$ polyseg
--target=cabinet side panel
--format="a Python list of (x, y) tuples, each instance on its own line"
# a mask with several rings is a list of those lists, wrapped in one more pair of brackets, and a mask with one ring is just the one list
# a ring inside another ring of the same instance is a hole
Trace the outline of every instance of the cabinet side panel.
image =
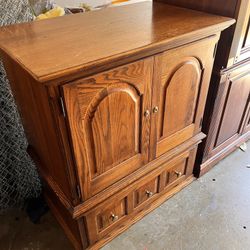
[(57, 184), (68, 199), (71, 200), (72, 196), (67, 176), (67, 167), (65, 163), (62, 149), (59, 142), (59, 137), (57, 134), (57, 129), (54, 125), (46, 88), (35, 81), (33, 78), (8, 56), (4, 55), (4, 63), (13, 94), (19, 111), (29, 145), (31, 146), (39, 160), (42, 166), (38, 166), (40, 171), (44, 177), (49, 176)]

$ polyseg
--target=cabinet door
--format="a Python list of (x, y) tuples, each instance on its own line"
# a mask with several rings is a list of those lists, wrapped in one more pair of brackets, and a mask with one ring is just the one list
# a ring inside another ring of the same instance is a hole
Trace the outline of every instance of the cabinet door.
[(244, 125), (247, 126), (247, 122), (249, 106), (250, 84), (250, 73), (245, 72), (243, 75), (229, 76), (227, 80), (223, 85), (224, 90), (223, 99), (223, 104), (221, 108), (221, 113), (220, 118), (218, 124), (218, 130), (215, 139), (214, 147), (218, 149), (215, 150), (220, 150), (231, 143), (238, 138), (244, 129)]
[(203, 112), (210, 78), (213, 61), (214, 48), (218, 38), (212, 37), (183, 47), (168, 51), (159, 55), (155, 58), (154, 79), (153, 83), (152, 120), (151, 139), (152, 145), (150, 154), (151, 160), (172, 149), (200, 132)]
[(63, 93), (73, 146), (81, 187), (84, 197), (88, 198), (144, 165), (148, 162), (149, 152), (149, 139), (150, 117), (146, 111), (151, 109), (151, 91), (152, 73), (153, 61), (151, 57), (147, 59), (123, 66), (113, 70), (98, 74), (88, 78), (79, 80), (63, 86)]

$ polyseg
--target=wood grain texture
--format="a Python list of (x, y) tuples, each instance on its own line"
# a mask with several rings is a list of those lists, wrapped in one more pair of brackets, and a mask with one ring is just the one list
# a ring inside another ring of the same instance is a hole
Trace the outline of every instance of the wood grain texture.
[(71, 134), (82, 192), (85, 199), (90, 197), (127, 175), (131, 173), (148, 162), (149, 142), (150, 117), (145, 117), (144, 112), (151, 109), (151, 84), (153, 61), (152, 57), (144, 60), (131, 64), (81, 80), (63, 86), (63, 90)]
[(157, 169), (166, 162), (170, 161), (178, 155), (180, 155), (188, 149), (186, 148), (192, 149), (202, 142), (200, 141), (205, 138), (205, 135), (201, 133), (198, 134), (180, 145), (176, 147), (154, 160), (145, 165), (144, 167), (139, 169), (134, 173), (128, 175), (121, 180), (92, 197), (75, 207), (73, 213), (73, 218), (79, 218), (85, 212), (90, 210), (97, 205), (107, 200), (114, 194), (121, 190), (126, 190), (128, 187), (130, 185), (141, 177), (146, 176), (151, 172)]
[(228, 18), (216, 16), (179, 8), (159, 3), (142, 2), (140, 3), (81, 14), (72, 15), (40, 21), (0, 28), (0, 49), (7, 53), (39, 81), (46, 81), (68, 75), (84, 73), (91, 68), (97, 67), (109, 63), (107, 66), (114, 62), (133, 56), (134, 60), (168, 49), (202, 38), (212, 33), (218, 32), (231, 25), (234, 21)]
[(216, 36), (195, 43), (184, 46), (180, 48), (165, 52), (156, 56), (155, 63), (154, 79), (152, 103), (152, 108), (158, 107), (159, 111), (152, 115), (151, 138), (151, 148), (150, 157), (153, 159), (182, 143), (201, 131), (200, 125), (205, 103), (212, 68), (214, 47), (219, 38)]
[[(220, 15), (231, 17), (236, 19), (236, 24), (228, 29), (222, 32), (220, 40), (218, 44), (210, 87), (209, 89), (203, 124), (203, 130), (208, 136), (206, 140), (199, 148), (195, 171), (199, 173), (201, 163), (201, 172), (204, 173), (220, 160), (234, 150), (239, 141), (244, 142), (243, 138), (249, 138), (244, 133), (249, 131), (243, 128), (243, 132), (240, 132), (246, 123), (247, 112), (245, 107), (247, 93), (244, 97), (240, 98), (245, 90), (245, 86), (238, 84), (231, 87), (242, 89), (242, 94), (237, 95), (235, 90), (231, 92), (231, 88), (226, 83), (225, 76), (221, 75), (221, 71), (226, 72), (228, 67), (230, 72), (235, 67), (239, 67), (241, 61), (243, 67), (250, 55), (250, 48), (248, 45), (250, 2), (247, 0), (218, 1), (204, 0), (192, 0), (188, 1), (182, 0), (160, 0), (159, 1), (174, 5)], [(226, 98), (232, 99), (237, 98), (237, 106), (230, 101), (225, 103)], [(225, 108), (224, 112), (220, 108), (220, 103)], [(237, 114), (233, 111), (239, 107)], [(249, 71), (245, 67), (245, 74)], [(216, 136), (218, 145), (216, 146)], [(235, 120), (233, 114), (235, 114)]]
[[(104, 202), (91, 210), (85, 213), (84, 216), (87, 222), (87, 225), (90, 238), (90, 248), (94, 247), (97, 242), (109, 238), (114, 233), (121, 230), (125, 226), (127, 221), (133, 221), (135, 216), (140, 214), (143, 215), (147, 209), (147, 207), (154, 203), (158, 205), (165, 200), (161, 197), (166, 193), (170, 193), (173, 188), (181, 185), (193, 175), (189, 171), (183, 172), (183, 175), (176, 178), (172, 178), (172, 182), (165, 185), (163, 189), (160, 189), (160, 185), (159, 178), (163, 172), (173, 173), (179, 169), (180, 162), (185, 162), (185, 168), (190, 168), (192, 169), (196, 152), (196, 148), (189, 151), (186, 151), (169, 161), (162, 164), (161, 168), (156, 169), (149, 174), (148, 174), (146, 178), (141, 178), (125, 189), (114, 195)], [(149, 196), (146, 191), (154, 192)], [(112, 215), (118, 215), (114, 221)], [(133, 209), (127, 208), (132, 205)], [(104, 229), (101, 225), (105, 225)]]
[[(5, 27), (0, 29), (0, 48), (8, 74), (16, 93), (30, 144), (30, 148), (37, 152), (38, 164), (49, 191), (45, 192), (49, 204), (76, 249), (97, 249), (117, 235), (193, 180), (193, 169), (197, 146), (205, 136), (201, 131), (201, 124), (216, 45), (221, 31), (233, 23), (232, 19), (215, 16), (158, 3), (142, 3), (133, 5), (107, 9), (90, 13), (67, 16), (43, 21)], [(242, 129), (248, 130), (249, 118), (247, 105)]]

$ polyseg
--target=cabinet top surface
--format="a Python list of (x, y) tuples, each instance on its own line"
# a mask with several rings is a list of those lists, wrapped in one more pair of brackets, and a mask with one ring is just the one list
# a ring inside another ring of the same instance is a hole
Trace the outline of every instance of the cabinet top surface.
[(168, 49), (211, 35), (224, 29), (234, 23), (233, 19), (217, 16), (180, 8), (160, 3), (144, 2), (140, 3), (117, 7), (79, 14), (72, 15), (46, 20), (8, 26), (0, 28), (0, 49), (11, 57), (25, 68), (37, 80), (43, 82), (62, 77), (67, 74), (72, 74), (110, 63), (114, 63), (120, 61), (132, 56), (137, 59)]

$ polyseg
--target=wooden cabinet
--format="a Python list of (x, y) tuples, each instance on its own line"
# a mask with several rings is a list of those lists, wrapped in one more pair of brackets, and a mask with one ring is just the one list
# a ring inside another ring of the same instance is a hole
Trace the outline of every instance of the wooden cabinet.
[[(0, 50), (15, 98), (20, 108), (24, 126), (29, 142), (28, 151), (36, 163), (44, 183), (44, 194), (52, 211), (76, 249), (98, 249), (194, 180), (193, 169), (198, 145), (205, 136), (200, 130), (216, 47), (221, 31), (235, 22), (229, 18), (209, 15), (156, 3), (145, 2), (132, 5), (106, 9), (99, 11), (7, 27), (0, 30)], [(248, 128), (248, 123), (244, 122), (244, 129)]]

